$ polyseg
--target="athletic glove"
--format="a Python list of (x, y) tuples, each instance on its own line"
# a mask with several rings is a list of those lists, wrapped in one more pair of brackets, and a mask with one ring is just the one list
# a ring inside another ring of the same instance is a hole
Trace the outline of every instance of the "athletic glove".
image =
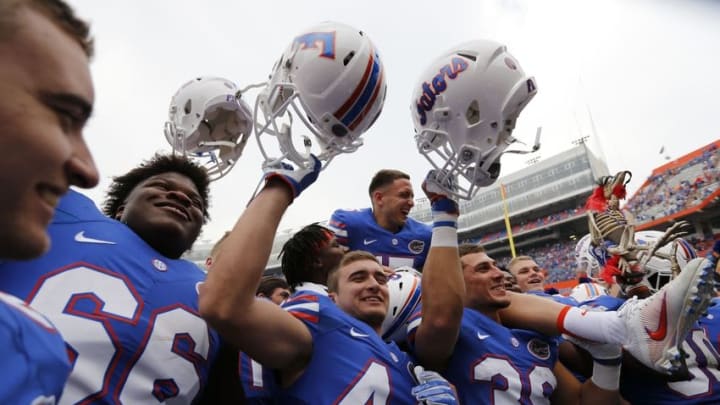
[(263, 164), (264, 179), (266, 184), (272, 179), (278, 179), (282, 181), (290, 187), (293, 193), (293, 198), (297, 198), (306, 188), (316, 181), (322, 166), (321, 162), (316, 156), (311, 154), (313, 161), (312, 167), (295, 169), (292, 165), (284, 162), (280, 162), (272, 165), (267, 165)]
[(419, 384), (412, 388), (411, 392), (414, 396), (416, 400), (428, 405), (457, 405), (459, 402), (456, 391), (452, 385), (437, 372), (425, 370), (422, 366), (415, 366), (414, 372)]

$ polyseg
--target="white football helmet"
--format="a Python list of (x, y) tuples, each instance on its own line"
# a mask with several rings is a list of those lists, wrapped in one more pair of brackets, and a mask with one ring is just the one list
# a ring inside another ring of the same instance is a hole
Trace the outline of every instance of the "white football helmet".
[[(660, 248), (650, 260), (646, 263), (645, 268), (647, 273), (645, 277), (649, 284), (652, 292), (656, 291), (673, 279), (672, 263), (671, 258), (674, 256), (680, 271), (691, 260), (697, 257), (697, 253), (690, 243), (681, 238), (678, 238)], [(639, 246), (650, 246), (658, 241), (664, 234), (664, 232), (656, 231), (640, 231), (635, 233), (635, 243)]]
[[(674, 277), (672, 267), (673, 263), (672, 256), (681, 270), (690, 260), (697, 257), (697, 253), (690, 243), (684, 239), (678, 238), (655, 251), (654, 256), (649, 259), (645, 265), (645, 273), (644, 278), (651, 293), (657, 291)], [(595, 246), (591, 243), (591, 235), (587, 234), (579, 241), (576, 247), (576, 261), (579, 269), (585, 269), (590, 277), (597, 277), (608, 258), (607, 248), (603, 246), (599, 247)], [(636, 245), (642, 247), (649, 247), (656, 243), (664, 234), (662, 231), (637, 231), (634, 236)]]
[[(286, 157), (299, 166), (309, 167), (312, 163), (309, 154), (313, 153), (322, 161), (324, 168), (337, 154), (354, 152), (363, 142), (361, 136), (373, 124), (380, 114), (384, 103), (386, 90), (385, 71), (377, 50), (364, 32), (338, 22), (325, 22), (309, 28), (294, 39), (275, 65), (267, 85), (257, 98), (254, 112), (255, 134), (266, 164), (275, 164)], [(318, 151), (312, 151), (313, 141), (307, 136), (292, 138), (293, 117), (300, 119), (308, 131), (314, 136)], [(265, 141), (274, 136), (279, 146), (279, 156), (274, 156)]]
[(405, 266), (396, 268), (393, 274), (389, 276), (387, 284), (389, 292), (389, 306), (387, 315), (381, 327), (381, 335), (384, 341), (403, 341), (407, 334), (407, 324), (410, 317), (414, 312), (421, 299), (421, 274), (413, 268)]
[[(462, 199), (471, 199), (481, 187), (489, 186), (498, 178), (500, 170), (500, 157), (515, 140), (511, 135), (520, 112), (536, 94), (537, 88), (534, 78), (526, 76), (513, 56), (508, 53), (504, 45), (490, 40), (476, 40), (455, 47), (436, 60), (421, 76), (412, 96), (411, 107), (416, 141), (419, 152), (427, 158), (434, 168), (458, 179), (458, 189), (445, 191)], [(532, 152), (540, 148), (538, 138)]]
[(590, 300), (603, 295), (608, 295), (608, 291), (604, 287), (597, 283), (592, 282), (590, 283), (581, 283), (574, 287), (570, 292), (569, 296), (579, 303)]
[(600, 271), (600, 265), (597, 259), (593, 253), (592, 239), (592, 235), (587, 234), (577, 242), (575, 249), (575, 256), (577, 268), (576, 271), (585, 271), (590, 278), (598, 278)]
[(165, 136), (175, 152), (191, 157), (199, 161), (207, 170), (211, 180), (216, 180), (228, 173), (239, 159), (252, 130), (252, 113), (247, 103), (240, 99), (236, 85), (228, 80), (216, 77), (199, 77), (184, 84), (172, 98), (169, 110), (169, 118), (165, 125)]

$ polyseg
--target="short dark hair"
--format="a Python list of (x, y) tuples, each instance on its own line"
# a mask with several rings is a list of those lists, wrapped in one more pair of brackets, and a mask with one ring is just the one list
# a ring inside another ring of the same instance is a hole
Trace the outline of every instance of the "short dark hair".
[(368, 192), (371, 197), (373, 192), (382, 187), (392, 184), (395, 180), (400, 179), (405, 179), (410, 180), (410, 176), (407, 174), (401, 171), (393, 169), (382, 169), (375, 174), (372, 179), (368, 188)]
[(484, 253), (487, 251), (482, 246), (474, 244), (470, 244), (464, 243), (466, 244), (461, 244), (458, 248), (459, 253), (459, 257), (462, 257), (469, 254), (480, 253)]
[(94, 40), (90, 34), (89, 24), (76, 16), (74, 10), (64, 0), (2, 0), (0, 3), (0, 40), (5, 40), (11, 38), (17, 31), (20, 28), (17, 22), (17, 13), (21, 8), (21, 6), (26, 6), (41, 13), (76, 41), (82, 48), (90, 59), (94, 53)]
[(313, 264), (317, 254), (321, 247), (325, 246), (335, 235), (330, 230), (316, 223), (314, 223), (306, 226), (297, 232), (284, 244), (279, 256), (281, 259), (281, 268), (289, 285), (294, 288), (302, 282), (314, 280), (311, 273), (314, 271)]
[(114, 178), (108, 190), (106, 199), (103, 208), (104, 215), (115, 218), (120, 208), (126, 201), (129, 195), (140, 183), (153, 176), (164, 173), (175, 172), (187, 177), (194, 183), (203, 202), (203, 211), (204, 223), (209, 219), (208, 207), (209, 201), (209, 178), (205, 169), (184, 156), (155, 154), (151, 159), (145, 161), (125, 174)]
[(289, 289), (289, 285), (283, 278), (271, 276), (272, 277), (263, 277), (256, 291), (256, 295), (262, 294), (266, 297), (270, 297), (275, 289), (280, 288), (285, 289)]

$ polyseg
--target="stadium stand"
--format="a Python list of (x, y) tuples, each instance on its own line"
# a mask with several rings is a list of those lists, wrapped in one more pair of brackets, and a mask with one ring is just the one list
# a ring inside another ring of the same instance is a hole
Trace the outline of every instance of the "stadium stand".
[[(596, 185), (597, 179), (610, 173), (605, 162), (599, 158), (583, 143), (569, 150), (501, 178), (492, 186), (482, 190), (473, 200), (460, 202), (462, 214), (459, 221), (459, 234), (462, 242), (481, 243), (502, 266), (511, 259), (509, 240), (504, 221), (501, 187), (505, 187), (507, 205), (516, 255), (531, 255), (547, 272), (547, 281), (551, 286), (563, 291), (574, 286), (575, 270), (574, 248), (577, 240), (588, 232), (584, 203)], [(683, 219), (693, 224), (695, 232), (686, 238), (704, 255), (720, 233), (720, 139), (656, 168), (622, 208), (637, 224), (637, 230), (664, 230), (675, 221)], [(284, 243), (297, 229), (285, 229), (276, 235), (265, 275), (280, 275), (278, 255)], [(423, 222), (430, 222), (429, 202), (422, 197), (416, 201), (416, 205), (410, 215)], [(199, 242), (187, 256), (202, 266), (213, 243)]]

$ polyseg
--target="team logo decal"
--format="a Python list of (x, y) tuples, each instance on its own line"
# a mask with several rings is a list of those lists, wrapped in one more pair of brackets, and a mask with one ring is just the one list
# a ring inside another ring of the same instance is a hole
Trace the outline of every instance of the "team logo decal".
[(545, 360), (549, 359), (550, 355), (550, 347), (548, 343), (539, 339), (533, 338), (528, 342), (527, 347), (528, 351), (534, 356), (541, 360)]
[(321, 51), (320, 52), (319, 56), (331, 59), (335, 59), (335, 31), (330, 32), (313, 32), (302, 35), (295, 38), (295, 42), (299, 44), (301, 50), (313, 49)]
[(446, 90), (448, 85), (448, 81), (456, 79), (458, 75), (467, 70), (469, 66), (468, 62), (462, 57), (457, 56), (452, 58), (449, 62), (440, 68), (437, 74), (428, 82), (423, 82), (422, 87), (422, 94), (416, 102), (416, 110), (421, 125), (427, 124), (427, 112), (431, 111), (435, 104), (436, 98)]
[(408, 247), (409, 251), (415, 254), (419, 254), (423, 252), (426, 243), (420, 240), (412, 240), (408, 245)]
[(153, 259), (152, 262), (153, 266), (159, 271), (164, 272), (168, 270), (167, 264), (162, 261), (158, 259)]

